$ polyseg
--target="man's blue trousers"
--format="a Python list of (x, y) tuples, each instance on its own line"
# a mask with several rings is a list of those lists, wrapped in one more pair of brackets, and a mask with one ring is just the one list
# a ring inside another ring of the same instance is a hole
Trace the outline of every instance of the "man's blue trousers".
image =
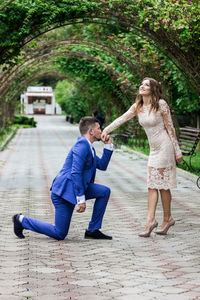
[[(22, 221), (22, 225), (24, 229), (26, 229), (49, 236), (58, 240), (63, 240), (67, 236), (70, 225), (71, 219), (75, 205), (67, 201), (61, 197), (56, 195), (57, 194), (52, 193), (51, 198), (55, 208), (55, 225), (41, 221), (25, 216)], [(94, 204), (92, 216), (91, 220), (88, 227), (88, 230), (95, 230), (101, 228), (103, 218), (108, 201), (110, 194), (110, 189), (105, 186), (93, 183), (90, 183), (87, 190), (85, 195), (87, 200), (92, 199), (96, 199)]]

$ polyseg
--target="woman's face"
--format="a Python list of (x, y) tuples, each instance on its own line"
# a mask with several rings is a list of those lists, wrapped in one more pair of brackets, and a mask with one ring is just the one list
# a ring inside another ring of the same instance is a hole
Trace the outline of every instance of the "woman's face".
[(147, 96), (151, 95), (150, 82), (147, 78), (146, 80), (144, 80), (139, 88), (139, 95), (143, 96)]

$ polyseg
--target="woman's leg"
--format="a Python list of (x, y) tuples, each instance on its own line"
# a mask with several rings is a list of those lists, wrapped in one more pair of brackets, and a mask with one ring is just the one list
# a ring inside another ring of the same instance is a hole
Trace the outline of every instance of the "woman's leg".
[(155, 219), (155, 213), (158, 200), (158, 190), (149, 188), (148, 191), (148, 209), (147, 218), (146, 222), (145, 231), (139, 234), (140, 237), (149, 237), (152, 231), (158, 224)]
[(148, 231), (150, 224), (154, 222), (155, 220), (155, 213), (158, 201), (158, 190), (149, 188), (148, 191), (148, 208), (147, 219), (146, 224), (145, 231)]
[(167, 190), (160, 190), (162, 204), (163, 210), (163, 220), (161, 228), (161, 230), (164, 229), (168, 222), (172, 219), (171, 214), (171, 193), (169, 189)]

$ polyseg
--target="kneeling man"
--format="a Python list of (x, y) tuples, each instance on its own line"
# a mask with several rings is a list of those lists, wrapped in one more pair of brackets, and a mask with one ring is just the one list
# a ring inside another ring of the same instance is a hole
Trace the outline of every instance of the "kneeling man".
[(108, 187), (94, 183), (96, 169), (106, 170), (113, 151), (113, 146), (109, 137), (104, 143), (104, 150), (101, 159), (97, 156), (92, 144), (96, 141), (100, 141), (101, 137), (101, 129), (98, 120), (93, 117), (85, 117), (80, 120), (79, 127), (81, 135), (70, 151), (61, 170), (60, 171), (53, 181), (51, 188), (51, 197), (55, 210), (55, 225), (54, 225), (25, 216), (21, 214), (17, 214), (13, 216), (14, 228), (14, 232), (18, 238), (24, 238), (23, 229), (29, 230), (49, 236), (58, 240), (63, 240), (67, 236), (73, 212), (75, 205), (78, 205), (77, 212), (81, 213), (85, 211), (86, 207), (86, 200), (95, 198), (92, 216), (88, 228), (85, 232), (85, 238), (104, 239), (112, 239), (112, 237), (104, 234), (99, 230), (101, 227), (103, 218), (110, 195), (110, 190)]

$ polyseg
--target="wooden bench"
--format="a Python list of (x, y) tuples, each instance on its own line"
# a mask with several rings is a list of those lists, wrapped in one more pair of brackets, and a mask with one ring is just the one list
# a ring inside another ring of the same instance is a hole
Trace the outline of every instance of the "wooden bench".
[[(188, 156), (189, 158), (189, 163), (187, 163), (183, 158), (183, 163), (187, 166), (188, 170), (194, 170), (194, 168), (192, 166), (192, 159), (195, 155), (195, 151), (197, 147), (198, 143), (200, 139), (200, 129), (195, 128), (186, 126), (187, 127), (184, 127), (180, 128), (179, 143), (180, 148), (182, 152), (183, 156)], [(200, 189), (200, 176), (197, 180), (197, 185)], [(200, 168), (199, 171), (200, 173)]]

